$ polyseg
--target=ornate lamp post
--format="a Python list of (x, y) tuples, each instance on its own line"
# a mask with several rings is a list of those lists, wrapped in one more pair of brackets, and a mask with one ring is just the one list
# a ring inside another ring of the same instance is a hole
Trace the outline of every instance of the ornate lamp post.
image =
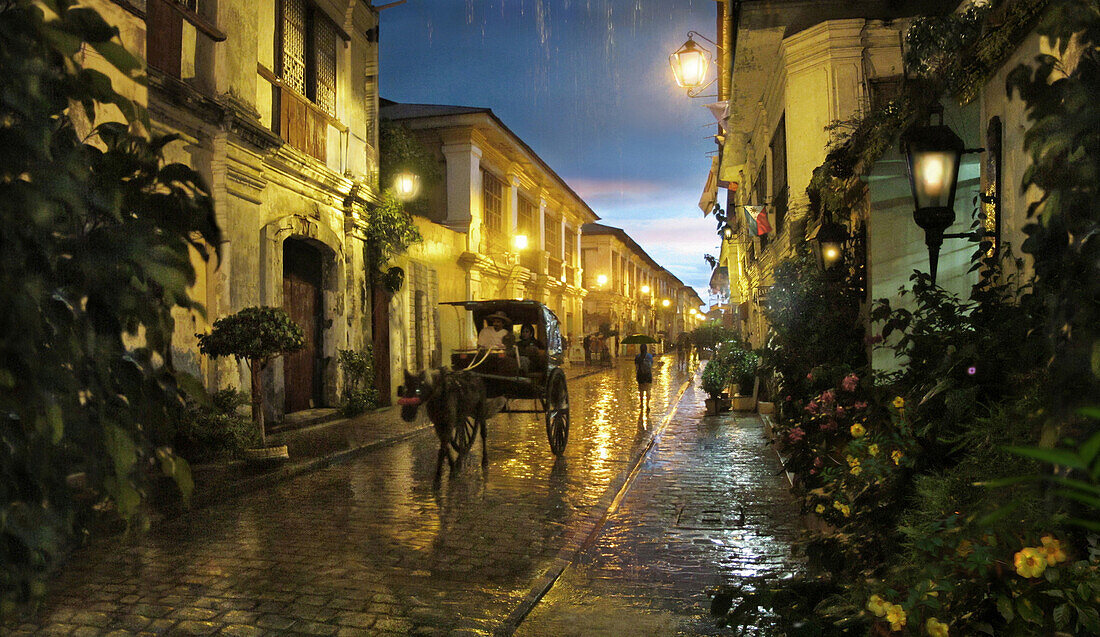
[(961, 157), (966, 150), (963, 141), (949, 128), (942, 125), (913, 127), (901, 138), (906, 158), (908, 176), (915, 204), (914, 220), (924, 231), (929, 253), (930, 274), (934, 284), (936, 280), (939, 251), (945, 236), (970, 236), (966, 235), (945, 235), (944, 231), (955, 221), (954, 203)]

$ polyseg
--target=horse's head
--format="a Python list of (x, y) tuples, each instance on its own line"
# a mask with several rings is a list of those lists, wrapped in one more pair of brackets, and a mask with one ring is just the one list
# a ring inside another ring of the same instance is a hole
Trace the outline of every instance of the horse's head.
[(411, 422), (415, 419), (418, 408), (423, 403), (431, 399), (440, 384), (441, 376), (437, 370), (430, 370), (422, 371), (415, 375), (411, 374), (406, 370), (404, 373), (405, 383), (397, 389), (397, 393), (399, 397), (397, 402), (401, 407), (401, 418), (407, 422)]

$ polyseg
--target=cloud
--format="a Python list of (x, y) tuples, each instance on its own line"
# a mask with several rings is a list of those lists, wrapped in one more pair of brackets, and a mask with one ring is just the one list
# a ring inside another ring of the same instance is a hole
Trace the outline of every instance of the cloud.
[(613, 200), (621, 198), (632, 198), (647, 197), (667, 189), (667, 185), (653, 181), (622, 179), (572, 178), (566, 180), (582, 199), (590, 203), (597, 200)]

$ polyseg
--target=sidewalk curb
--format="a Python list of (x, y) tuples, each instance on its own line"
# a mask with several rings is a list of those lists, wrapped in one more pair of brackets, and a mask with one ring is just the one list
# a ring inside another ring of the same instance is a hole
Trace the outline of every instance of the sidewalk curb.
[(597, 540), (608, 520), (616, 511), (626, 493), (641, 469), (648, 454), (664, 433), (672, 419), (679, 410), (682, 399), (688, 388), (694, 384), (695, 375), (684, 381), (663, 420), (639, 451), (628, 462), (628, 469), (620, 473), (600, 498), (595, 512), (590, 518), (579, 523), (577, 532), (567, 538), (545, 573), (535, 579), (535, 583), (522, 601), (492, 634), (498, 637), (509, 637), (514, 634), (528, 614), (532, 611), (570, 565)]
[(345, 462), (375, 450), (393, 445), (418, 436), (431, 430), (432, 426), (428, 424), (396, 436), (385, 438), (309, 460), (285, 465), (277, 470), (242, 479), (211, 484), (203, 491), (202, 496), (194, 499), (191, 507), (192, 511), (215, 503), (222, 502), (229, 497), (251, 492), (300, 475)]
[[(197, 491), (188, 511), (194, 511), (238, 495), (253, 492), (261, 489), (298, 476), (352, 460), (362, 455), (406, 441), (431, 430), (433, 426), (429, 423), (410, 431), (307, 460), (289, 463), (277, 469), (241, 479), (224, 481), (213, 481), (204, 488), (201, 493)], [(566, 379), (574, 380), (615, 369), (614, 367), (586, 370)], [(304, 428), (297, 433), (322, 428), (346, 420), (342, 419), (328, 423), (318, 423)]]

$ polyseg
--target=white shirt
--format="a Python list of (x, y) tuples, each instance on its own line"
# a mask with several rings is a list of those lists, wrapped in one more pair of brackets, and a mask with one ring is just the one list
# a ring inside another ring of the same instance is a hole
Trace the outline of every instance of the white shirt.
[(496, 330), (492, 325), (487, 325), (479, 332), (478, 339), (478, 347), (486, 349), (504, 349), (503, 339), (508, 333), (507, 329)]

